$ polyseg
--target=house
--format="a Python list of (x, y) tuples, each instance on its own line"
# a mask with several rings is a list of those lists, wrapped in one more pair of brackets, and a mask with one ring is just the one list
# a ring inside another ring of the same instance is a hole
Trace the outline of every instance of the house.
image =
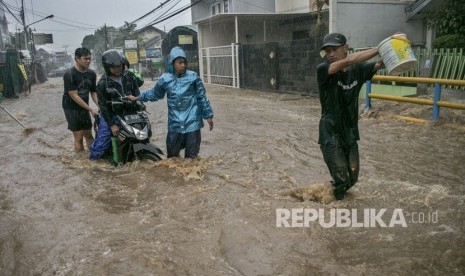
[(144, 27), (135, 31), (139, 38), (140, 39), (144, 42), (144, 45), (145, 49), (158, 48), (162, 47), (161, 46), (161, 42), (166, 34), (165, 32), (153, 26), (149, 25), (149, 26)]
[(314, 0), (261, 0), (251, 1), (229, 0), (206, 0), (199, 2), (192, 0), (193, 6), (191, 11), (193, 23), (197, 24), (199, 35), (199, 55), (200, 75), (205, 83), (255, 89), (310, 92), (309, 84), (313, 68), (319, 51), (317, 47), (321, 39), (321, 33), (311, 33), (318, 22), (322, 22), (323, 30), (327, 33), (328, 12), (318, 13)]
[[(259, 43), (300, 39), (308, 38), (308, 34), (315, 20), (316, 7), (314, 4), (315, 0), (264, 0), (250, 1), (228, 0), (204, 0), (192, 7), (192, 22), (197, 24), (199, 32), (199, 48), (230, 45), (232, 43)], [(193, 4), (197, 0), (191, 0)]]
[(428, 49), (432, 49), (432, 43), (435, 37), (434, 29), (428, 29), (426, 20), (425, 15), (424, 17), (425, 12), (432, 11), (441, 7), (444, 7), (446, 0), (416, 0), (416, 1), (408, 5), (405, 9), (407, 20), (407, 22), (412, 21), (422, 21), (425, 29), (424, 47)]
[(229, 0), (204, 0), (200, 2), (191, 0), (191, 4), (198, 3), (192, 7), (192, 22), (198, 26), (199, 46), (200, 74), (205, 83), (264, 90), (292, 91), (306, 93), (316, 93), (315, 67), (322, 60), (319, 54), (319, 47), (323, 34), (330, 32), (340, 32), (347, 36), (349, 44), (352, 48), (376, 47), (384, 39), (397, 32), (405, 33), (415, 46), (430, 48), (433, 35), (421, 13), (441, 5), (446, 0), (329, 0), (329, 6), (324, 5), (318, 9), (316, 0), (263, 0), (251, 1)]
[(333, 0), (329, 8), (329, 32), (339, 32), (344, 33), (347, 37), (351, 47), (356, 48), (361, 48), (371, 46), (377, 46), (379, 42), (396, 32), (401, 32), (407, 34), (408, 38), (412, 41), (413, 45), (428, 49), (432, 49), (432, 41), (434, 37), (434, 30), (428, 29), (426, 20), (424, 17), (424, 12), (440, 7), (445, 5), (445, 0), (380, 0), (376, 1), (358, 0)]
[[(153, 74), (154, 64), (159, 64), (161, 59), (161, 44), (166, 34), (165, 32), (153, 26), (150, 25), (135, 31), (138, 37), (143, 43), (143, 47), (139, 47), (138, 59), (134, 59), (139, 62), (139, 69), (143, 75), (148, 76), (152, 76)], [(125, 51), (127, 56), (132, 52), (135, 56), (137, 51), (129, 49), (130, 50)]]

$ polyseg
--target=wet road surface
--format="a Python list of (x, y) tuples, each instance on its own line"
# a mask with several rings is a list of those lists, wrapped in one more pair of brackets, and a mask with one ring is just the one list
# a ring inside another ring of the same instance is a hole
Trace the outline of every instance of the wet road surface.
[[(196, 160), (170, 159), (156, 163), (136, 162), (120, 168), (113, 167), (106, 161), (88, 162), (88, 152), (74, 154), (71, 132), (66, 129), (66, 122), (61, 107), (62, 79), (51, 79), (43, 84), (34, 86), (30, 97), (3, 101), (3, 105), (34, 131), (27, 134), (4, 111), (0, 112), (0, 275), (427, 275), (463, 275), (465, 271), (465, 215), (465, 136), (463, 131), (439, 126), (425, 126), (395, 121), (381, 115), (376, 118), (362, 118), (360, 122), (361, 140), (359, 144), (361, 165), (359, 181), (345, 200), (334, 202), (328, 188), (330, 177), (317, 144), (320, 107), (318, 98), (207, 86), (207, 93), (215, 113), (215, 129), (211, 132), (203, 128), (200, 158)], [(373, 224), (324, 227), (317, 219), (300, 228), (298, 216), (293, 227), (277, 227), (277, 210), (315, 210), (324, 212), (326, 222), (330, 221), (330, 210), (348, 210), (353, 217), (356, 209), (359, 224), (372, 212), (378, 213), (386, 209), (382, 219), (387, 225)], [(147, 104), (154, 133), (151, 141), (165, 150), (167, 109), (164, 101)], [(398, 112), (402, 115), (431, 116), (429, 108), (376, 102), (381, 110)], [(442, 115), (447, 123), (464, 124), (464, 113), (443, 110)], [(390, 220), (399, 209), (402, 213), (407, 227), (398, 224), (389, 227)], [(147, 81), (143, 88), (148, 88), (153, 82)]]

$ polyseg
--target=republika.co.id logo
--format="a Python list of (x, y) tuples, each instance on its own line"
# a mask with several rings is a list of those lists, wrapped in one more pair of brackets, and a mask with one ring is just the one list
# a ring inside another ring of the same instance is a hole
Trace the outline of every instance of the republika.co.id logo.
[[(308, 227), (313, 223), (318, 223), (322, 228), (341, 227), (362, 227), (366, 228), (375, 227), (407, 227), (407, 221), (403, 209), (394, 209), (390, 215), (385, 208), (379, 210), (370, 208), (361, 210), (355, 209), (347, 209), (339, 208), (327, 210), (324, 209), (298, 208), (296, 209), (276, 209), (276, 227)], [(410, 223), (422, 224), (425, 223), (438, 223), (438, 210), (434, 212), (411, 212), (408, 217)]]

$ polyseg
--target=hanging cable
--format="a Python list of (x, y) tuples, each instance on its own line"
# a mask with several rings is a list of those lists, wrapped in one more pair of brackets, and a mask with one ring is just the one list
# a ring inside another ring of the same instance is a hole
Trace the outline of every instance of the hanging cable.
[(132, 24), (146, 17), (157, 10), (161, 8), (167, 3), (171, 1), (172, 0), (168, 0), (162, 3), (157, 7), (149, 12), (140, 17), (136, 19), (129, 23)]

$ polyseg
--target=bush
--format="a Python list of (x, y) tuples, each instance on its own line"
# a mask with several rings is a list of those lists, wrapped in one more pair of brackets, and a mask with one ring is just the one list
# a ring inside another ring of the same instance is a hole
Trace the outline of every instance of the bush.
[(465, 41), (461, 35), (457, 34), (452, 34), (454, 35), (447, 35), (441, 36), (437, 38), (433, 41), (433, 47), (438, 49), (443, 48), (465, 48)]

